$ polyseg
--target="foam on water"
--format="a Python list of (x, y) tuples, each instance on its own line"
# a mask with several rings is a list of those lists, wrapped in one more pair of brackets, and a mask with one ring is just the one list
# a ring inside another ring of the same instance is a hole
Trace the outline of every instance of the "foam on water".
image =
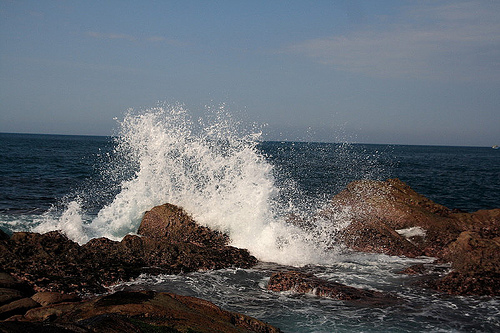
[(272, 166), (256, 148), (260, 138), (259, 131), (245, 129), (221, 107), (195, 122), (181, 105), (165, 105), (139, 112), (129, 111), (121, 122), (114, 153), (119, 163), (113, 163), (115, 169), (106, 170), (105, 174), (122, 173), (125, 164), (130, 176), (120, 180), (119, 190), (112, 201), (106, 205), (94, 216), (85, 213), (81, 200), (68, 201), (62, 214), (55, 218), (53, 212), (47, 213), (35, 231), (61, 230), (74, 240), (83, 243), (94, 237), (106, 237), (118, 240), (127, 234), (136, 232), (144, 212), (156, 206), (167, 202), (181, 206), (200, 223), (229, 234), (234, 246), (245, 248), (261, 260), (289, 264), (319, 263), (330, 260), (335, 251), (329, 243), (331, 231), (335, 229), (331, 222), (328, 227), (319, 223), (317, 229), (307, 231), (285, 222), (284, 217), (294, 210), (293, 204), (278, 204), (277, 199), (280, 190), (275, 184)]

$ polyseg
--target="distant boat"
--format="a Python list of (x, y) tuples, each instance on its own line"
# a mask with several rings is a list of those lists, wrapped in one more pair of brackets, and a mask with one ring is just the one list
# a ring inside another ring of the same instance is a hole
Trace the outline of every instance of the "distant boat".
[(499, 149), (499, 146), (497, 145), (493, 145), (492, 148), (495, 149)]

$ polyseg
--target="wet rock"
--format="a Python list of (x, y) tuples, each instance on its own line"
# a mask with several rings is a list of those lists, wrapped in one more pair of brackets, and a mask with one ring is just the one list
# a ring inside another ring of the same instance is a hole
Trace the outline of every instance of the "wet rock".
[[(50, 292), (90, 294), (103, 293), (107, 291), (106, 287), (121, 281), (128, 281), (144, 272), (160, 274), (175, 274), (186, 272), (234, 267), (248, 268), (256, 264), (257, 260), (246, 250), (227, 246), (227, 236), (198, 225), (180, 208), (170, 205), (164, 205), (153, 209), (146, 215), (141, 230), (146, 235), (154, 235), (154, 237), (129, 235), (119, 242), (103, 238), (94, 239), (82, 246), (56, 231), (43, 234), (23, 232), (13, 234), (10, 239), (0, 240), (0, 267), (27, 282), (38, 292)], [(160, 228), (165, 232), (161, 237), (150, 230)], [(154, 229), (151, 223), (154, 219)]]
[(89, 333), (93, 331), (91, 331), (75, 325), (71, 324), (62, 324), (42, 323), (38, 323), (9, 321), (7, 322), (0, 322), (0, 332), (3, 333)]
[(10, 236), (1, 229), (0, 230), (0, 240), (5, 240), (10, 238)]
[(356, 221), (350, 224), (346, 229), (342, 230), (339, 236), (343, 244), (356, 251), (362, 252), (377, 253), (400, 256), (415, 257), (423, 255), (424, 251), (409, 240), (384, 223), (374, 218), (370, 221)]
[(471, 231), (463, 231), (456, 240), (447, 247), (446, 252), (443, 258), (451, 262), (452, 262), (452, 268), (459, 271), (480, 271), (484, 272), (488, 271), (500, 273), (500, 237), (490, 239), (482, 237), (478, 233)]
[(226, 246), (229, 242), (229, 237), (221, 232), (214, 231), (198, 224), (180, 207), (168, 203), (160, 206), (157, 206), (146, 212), (138, 229), (138, 234), (152, 238), (163, 238), (165, 241), (173, 243), (192, 243), (200, 245), (215, 247), (216, 246)]
[(30, 298), (22, 298), (1, 306), (0, 307), (0, 320), (4, 320), (12, 316), (20, 314), (24, 314), (28, 310), (39, 306), (41, 305)]
[(428, 272), (428, 269), (423, 265), (425, 264), (416, 264), (402, 270), (402, 271), (397, 272), (400, 274), (413, 275), (420, 275), (424, 274)]
[(452, 262), (453, 273), (433, 284), (436, 289), (447, 292), (461, 294), (497, 295), (498, 291), (488, 288), (487, 284), (493, 282), (499, 286), (498, 271), (500, 264), (500, 252), (498, 247), (500, 234), (500, 209), (484, 210), (471, 213), (451, 210), (430, 200), (412, 190), (409, 186), (397, 179), (390, 179), (384, 182), (367, 180), (351, 182), (346, 188), (332, 199), (331, 206), (323, 211), (320, 215), (323, 219), (332, 219), (339, 211), (348, 212), (347, 216), (352, 223), (338, 233), (338, 240), (357, 251), (381, 253), (411, 257), (424, 255), (438, 258), (439, 262)]
[[(444, 247), (455, 239), (461, 231), (459, 222), (452, 217), (452, 212), (447, 208), (434, 202), (412, 190), (409, 186), (397, 179), (390, 179), (384, 182), (380, 181), (365, 180), (352, 182), (341, 192), (332, 199), (331, 206), (321, 214), (327, 217), (340, 209), (349, 211), (348, 217), (352, 223), (341, 233), (340, 238), (350, 247), (358, 251), (383, 253), (391, 255), (401, 255), (412, 257), (423, 255), (439, 257)], [(411, 229), (419, 227), (421, 234), (410, 234)]]
[(79, 303), (64, 303), (30, 310), (20, 319), (19, 324), (25, 321), (29, 321), (28, 325), (34, 322), (43, 322), (50, 325), (72, 325), (86, 332), (155, 332), (159, 331), (172, 332), (260, 332), (265, 333), (280, 332), (278, 329), (256, 319), (240, 314), (223, 310), (210, 302), (196, 298), (166, 293), (158, 293), (147, 291), (140, 292), (120, 292), (95, 298)]
[(34, 306), (38, 306), (38, 303), (30, 302), (27, 298), (32, 295), (34, 292), (27, 283), (20, 280), (5, 272), (0, 272), (0, 321), (15, 315), (22, 314)]
[(14, 289), (14, 290), (18, 291), (24, 296), (30, 296), (34, 294), (34, 291), (29, 285), (26, 281), (23, 281), (16, 278), (10, 274), (6, 272), (0, 272), (0, 288)]
[(19, 299), (23, 298), (23, 296), (21, 292), (17, 290), (8, 288), (0, 288), (0, 306), (11, 302)]
[(448, 293), (466, 295), (500, 295), (500, 253), (500, 237), (491, 238), (491, 239), (483, 237), (477, 232), (471, 231), (463, 231), (455, 241), (448, 246), (443, 259), (447, 260), (451, 262), (453, 271), (448, 275), (433, 282), (430, 282), (429, 285), (440, 291)]
[(57, 292), (39, 292), (34, 295), (31, 298), (42, 306), (46, 306), (51, 304), (55, 304), (65, 302), (76, 302), (81, 300), (82, 299), (75, 294), (65, 294)]
[(107, 290), (100, 285), (100, 272), (94, 269), (94, 264), (89, 261), (86, 254), (79, 245), (57, 231), (44, 234), (22, 232), (13, 234), (9, 240), (0, 241), (0, 252), (4, 254), (0, 258), (0, 265), (7, 271), (27, 282), (37, 291), (55, 291), (67, 293), (76, 292), (103, 292)]
[(386, 306), (400, 303), (400, 300), (395, 297), (376, 291), (360, 289), (329, 281), (318, 278), (313, 275), (295, 271), (289, 271), (276, 273), (272, 275), (268, 283), (267, 289), (274, 291), (291, 291), (303, 294), (312, 294), (318, 296), (354, 302), (359, 305), (370, 306)]
[(500, 296), (499, 286), (500, 276), (497, 272), (469, 272), (453, 271), (441, 278), (435, 279), (424, 279), (421, 284), (423, 287), (431, 288), (444, 293), (459, 295), (477, 295)]

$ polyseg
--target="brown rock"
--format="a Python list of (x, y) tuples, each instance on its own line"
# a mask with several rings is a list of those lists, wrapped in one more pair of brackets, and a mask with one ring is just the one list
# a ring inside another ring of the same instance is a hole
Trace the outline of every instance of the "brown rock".
[(20, 280), (16, 278), (10, 274), (5, 272), (0, 272), (0, 288), (4, 288), (13, 289), (19, 291), (20, 291), (23, 296), (30, 296), (34, 294), (34, 292), (32, 288), (24, 281)]
[(500, 278), (500, 274), (496, 272), (467, 272), (453, 271), (442, 278), (436, 279), (424, 280), (422, 285), (439, 291), (444, 293), (458, 295), (480, 295), (499, 296), (500, 294), (499, 284)]
[(169, 242), (175, 243), (179, 242), (184, 243), (192, 243), (200, 245), (213, 246), (223, 246), (227, 245), (229, 241), (229, 237), (219, 232), (210, 230), (209, 228), (199, 225), (180, 207), (168, 203), (163, 205), (155, 207), (145, 213), (138, 230), (138, 234), (152, 238), (156, 238), (160, 237)]
[[(104, 238), (94, 239), (81, 246), (56, 231), (43, 234), (23, 232), (13, 234), (10, 239), (0, 241), (0, 267), (28, 282), (39, 292), (84, 293), (106, 293), (106, 287), (121, 281), (127, 281), (145, 272), (153, 274), (163, 273), (167, 274), (233, 267), (247, 268), (256, 264), (257, 260), (246, 250), (225, 245), (228, 237), (198, 225), (181, 209), (171, 205), (164, 205), (151, 210), (151, 212), (161, 212), (156, 215), (146, 214), (146, 216), (156, 216), (155, 223), (160, 226), (159, 216), (168, 217), (165, 237), (142, 237), (128, 234), (121, 242), (114, 241)], [(6, 287), (14, 282), (6, 280)], [(0, 284), (3, 279), (0, 274)], [(146, 227), (149, 222), (143, 223)], [(179, 222), (173, 218), (179, 218)], [(5, 277), (12, 280), (10, 276)]]
[[(381, 253), (412, 257), (423, 255), (437, 257), (441, 262), (447, 261), (452, 262), (453, 274), (443, 280), (438, 289), (447, 292), (464, 293), (495, 294), (485, 284), (493, 282), (499, 286), (498, 267), (500, 267), (500, 252), (498, 247), (500, 236), (500, 209), (484, 210), (471, 213), (451, 210), (428, 199), (412, 190), (409, 186), (397, 179), (390, 179), (384, 182), (367, 180), (352, 182), (341, 192), (332, 199), (331, 206), (319, 215), (324, 219), (333, 218), (340, 212), (348, 212), (347, 216), (351, 221), (350, 225), (339, 232), (337, 238), (349, 247), (357, 251)], [(460, 287), (460, 283), (468, 284)]]
[(3, 333), (87, 333), (91, 333), (97, 332), (85, 329), (76, 325), (70, 324), (55, 324), (51, 323), (27, 322), (9, 321), (4, 322), (0, 322), (0, 332)]
[(4, 305), (0, 306), (0, 320), (4, 320), (14, 315), (23, 314), (28, 310), (39, 306), (41, 305), (30, 298), (24, 298), (17, 300)]
[[(435, 203), (412, 190), (409, 186), (397, 179), (390, 179), (384, 182), (368, 180), (356, 181), (351, 183), (341, 192), (333, 198), (331, 207), (321, 214), (326, 217), (336, 212), (347, 207), (350, 212), (349, 216), (352, 221), (349, 227), (344, 230), (340, 237), (349, 246), (356, 250), (414, 257), (420, 255), (439, 256), (444, 247), (455, 239), (461, 231), (459, 222), (453, 218), (450, 209)], [(419, 227), (426, 233), (424, 237), (407, 238), (394, 231), (407, 229)], [(373, 233), (381, 237), (369, 237)]]
[(489, 239), (481, 237), (478, 233), (471, 231), (463, 231), (456, 240), (447, 247), (447, 250), (443, 258), (451, 262), (452, 262), (452, 268), (458, 271), (467, 271), (471, 272), (476, 271), (484, 272), (488, 271), (500, 273), (500, 237)]
[(100, 272), (94, 269), (95, 263), (90, 262), (88, 256), (84, 253), (79, 245), (58, 232), (54, 231), (45, 234), (31, 233), (24, 232), (20, 233), (14, 233), (9, 240), (0, 241), (0, 250), (3, 254), (0, 258), (0, 265), (6, 270), (28, 282), (38, 291), (56, 291), (68, 293), (75, 292), (104, 292), (105, 288), (100, 285)]
[(0, 288), (0, 306), (18, 299), (24, 298), (21, 292), (17, 290), (8, 288)]
[(5, 240), (10, 238), (10, 236), (1, 229), (0, 230), (0, 240)]
[(345, 229), (341, 233), (339, 237), (345, 245), (356, 251), (375, 253), (383, 253), (389, 255), (415, 257), (423, 255), (423, 250), (388, 226), (384, 223), (379, 222), (374, 217), (373, 221), (360, 222), (358, 221), (352, 223)]
[(399, 274), (414, 275), (421, 275), (427, 273), (428, 270), (427, 269), (423, 264), (416, 264), (411, 266), (410, 266), (399, 272), (398, 271)]
[(274, 291), (291, 291), (299, 293), (311, 293), (318, 296), (356, 302), (357, 304), (369, 306), (378, 306), (393, 305), (400, 302), (397, 298), (380, 292), (360, 289), (329, 281), (318, 278), (312, 275), (295, 271), (287, 271), (273, 274), (268, 283), (267, 289)]
[(65, 302), (76, 302), (82, 300), (75, 294), (64, 294), (57, 292), (39, 292), (34, 295), (31, 298), (42, 306), (46, 306), (52, 304), (60, 303)]
[(481, 237), (488, 238), (500, 237), (500, 209), (492, 209), (490, 210), (481, 210), (471, 213), (463, 213), (465, 212), (451, 214), (451, 217), (458, 221), (461, 230), (467, 230), (477, 232)]
[(168, 330), (174, 332), (184, 332), (188, 331), (207, 332), (280, 332), (278, 329), (253, 318), (240, 314), (223, 310), (210, 302), (196, 298), (167, 293), (143, 292), (119, 292), (109, 295), (98, 297), (84, 302), (69, 304), (59, 304), (31, 310), (24, 316), (24, 320), (39, 322), (49, 320), (54, 324), (65, 324), (72, 323), (94, 332), (135, 332)]
[(469, 295), (492, 295), (496, 296), (500, 295), (500, 237), (490, 239), (482, 237), (479, 233), (472, 231), (463, 231), (457, 239), (447, 247), (443, 259), (450, 261), (452, 264), (453, 271), (444, 277), (440, 278), (435, 281), (427, 281), (428, 285), (440, 291), (452, 294)]

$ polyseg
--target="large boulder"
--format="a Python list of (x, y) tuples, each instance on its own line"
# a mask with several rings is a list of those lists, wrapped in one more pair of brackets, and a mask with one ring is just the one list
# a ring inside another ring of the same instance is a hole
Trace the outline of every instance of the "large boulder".
[(16, 300), (4, 305), (0, 306), (0, 320), (4, 320), (15, 315), (22, 315), (27, 311), (33, 308), (41, 306), (41, 305), (32, 299), (27, 297), (28, 298), (23, 298)]
[(500, 209), (485, 210), (472, 213), (456, 212), (436, 203), (412, 190), (409, 186), (398, 179), (390, 179), (386, 181), (363, 180), (350, 183), (346, 188), (332, 199), (330, 206), (320, 213), (322, 219), (332, 219), (339, 211), (346, 212), (351, 223), (337, 234), (338, 240), (357, 251), (381, 253), (414, 257), (421, 255), (436, 257), (445, 262), (452, 262), (453, 273), (433, 284), (435, 288), (449, 293), (491, 295), (499, 293), (498, 288), (488, 288), (488, 284), (495, 283), (500, 286), (499, 272), (500, 262), (499, 250), (500, 224)]
[(274, 291), (291, 291), (302, 294), (312, 294), (320, 297), (324, 297), (353, 302), (359, 305), (370, 306), (385, 306), (397, 304), (401, 301), (395, 297), (376, 291), (360, 289), (334, 282), (321, 279), (311, 274), (294, 271), (274, 273), (268, 282), (267, 289)]
[(373, 252), (412, 257), (421, 255), (434, 256), (439, 256), (444, 247), (455, 239), (461, 232), (460, 223), (452, 217), (452, 212), (447, 208), (434, 202), (412, 190), (409, 186), (398, 179), (391, 179), (384, 181), (363, 180), (352, 182), (341, 192), (332, 198), (331, 205), (320, 214), (327, 217), (340, 210), (347, 211), (352, 223), (339, 235), (350, 248), (365, 252)]
[[(22, 232), (13, 234), (11, 239), (0, 241), (0, 266), (6, 271), (11, 273), (19, 279), (25, 281), (37, 291), (48, 291), (94, 293), (105, 292), (106, 290), (101, 284), (101, 272), (97, 268), (99, 263), (90, 261), (86, 252), (77, 243), (72, 241), (59, 232), (55, 231), (44, 234)], [(111, 265), (107, 268), (112, 270), (115, 265)]]
[(281, 332), (277, 328), (251, 317), (237, 313), (223, 310), (212, 303), (198, 298), (177, 295), (169, 293), (159, 293), (150, 291), (132, 292), (122, 291), (76, 303), (63, 303), (30, 310), (24, 316), (15, 318), (16, 320), (0, 323), (0, 331), (21, 332), (43, 322), (46, 332), (63, 328), (68, 332), (231, 332), (255, 332), (266, 333)]
[(146, 212), (138, 229), (138, 234), (144, 236), (152, 238), (161, 238), (171, 243), (191, 243), (206, 246), (216, 247), (217, 246), (226, 246), (229, 242), (229, 237), (221, 232), (215, 231), (200, 225), (196, 222), (180, 207), (168, 203), (163, 205), (157, 206)]
[(34, 300), (29, 298), (34, 292), (27, 283), (20, 280), (5, 272), (0, 272), (0, 321), (14, 315), (21, 314), (34, 307), (39, 306), (39, 303)]
[(500, 296), (500, 237), (490, 238), (482, 237), (479, 233), (472, 231), (465, 231), (460, 234), (458, 238), (447, 247), (443, 259), (451, 262), (453, 271), (449, 274), (437, 280), (428, 282), (428, 286), (432, 287), (443, 292), (464, 295), (491, 295)]

